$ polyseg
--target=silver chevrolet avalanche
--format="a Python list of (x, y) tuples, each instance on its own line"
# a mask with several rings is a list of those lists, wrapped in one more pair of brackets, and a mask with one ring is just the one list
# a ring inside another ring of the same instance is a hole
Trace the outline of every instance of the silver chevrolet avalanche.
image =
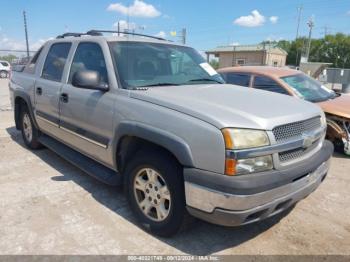
[(170, 236), (176, 233), (188, 219), (188, 214), (213, 223), (228, 226), (237, 226), (262, 220), (289, 208), (315, 190), (326, 177), (333, 148), (332, 144), (325, 140), (326, 123), (324, 114), (316, 105), (294, 98), (268, 92), (239, 87), (231, 88), (203, 58), (200, 54), (190, 47), (149, 36), (124, 33), (118, 36), (116, 32), (92, 30), (86, 33), (67, 33), (45, 43), (27, 65), (12, 73), (9, 85), (16, 126), (22, 133), (25, 144), (32, 149), (47, 147), (100, 181), (112, 185), (123, 185), (132, 210), (143, 228), (157, 235)]

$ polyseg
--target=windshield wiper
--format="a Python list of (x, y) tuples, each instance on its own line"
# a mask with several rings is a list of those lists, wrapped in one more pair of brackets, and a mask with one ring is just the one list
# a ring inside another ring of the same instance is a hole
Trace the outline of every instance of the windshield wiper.
[(142, 88), (140, 89), (154, 86), (176, 86), (180, 84), (173, 83), (165, 82), (163, 83), (157, 83), (146, 85), (140, 86), (136, 86), (132, 88)]
[(198, 79), (192, 79), (186, 82), (187, 83), (193, 82), (208, 81), (215, 82), (221, 84), (223, 84), (223, 82), (221, 82), (221, 81), (209, 78), (200, 78)]

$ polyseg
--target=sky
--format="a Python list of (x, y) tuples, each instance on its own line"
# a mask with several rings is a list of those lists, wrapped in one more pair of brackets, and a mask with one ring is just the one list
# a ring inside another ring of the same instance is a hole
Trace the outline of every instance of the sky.
[[(84, 32), (91, 29), (102, 29), (111, 30), (116, 29), (116, 24), (118, 20), (122, 29), (127, 26), (137, 32), (152, 35), (158, 35), (174, 41), (180, 41), (180, 34), (182, 27), (187, 29), (187, 44), (201, 51), (207, 50), (221, 45), (238, 44), (255, 44), (265, 40), (291, 40), (296, 38), (298, 9), (302, 5), (302, 11), (299, 34), (303, 36), (308, 34), (307, 20), (311, 18), (316, 22), (313, 31), (313, 37), (320, 38), (327, 32), (331, 33), (342, 32), (350, 35), (350, 0), (209, 0), (87, 0), (0, 0), (1, 7), (0, 32), (0, 49), (24, 50), (25, 46), (22, 11), (26, 10), (30, 47), (34, 52), (47, 40), (65, 32)], [(177, 31), (177, 37), (172, 36), (170, 32)]]

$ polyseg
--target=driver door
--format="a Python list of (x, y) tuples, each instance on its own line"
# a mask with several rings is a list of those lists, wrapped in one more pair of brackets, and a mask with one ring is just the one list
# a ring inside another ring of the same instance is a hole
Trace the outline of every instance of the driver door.
[(108, 75), (104, 55), (101, 47), (98, 43), (90, 42), (81, 42), (78, 45), (73, 58), (67, 84), (62, 87), (60, 98), (60, 127), (66, 134), (63, 139), (74, 148), (87, 155), (99, 161), (108, 165), (108, 150), (113, 133), (114, 98), (110, 91), (105, 92), (103, 91), (79, 88), (72, 85), (72, 79), (75, 73), (80, 70), (91, 70), (99, 72), (101, 76), (101, 82), (108, 84)]

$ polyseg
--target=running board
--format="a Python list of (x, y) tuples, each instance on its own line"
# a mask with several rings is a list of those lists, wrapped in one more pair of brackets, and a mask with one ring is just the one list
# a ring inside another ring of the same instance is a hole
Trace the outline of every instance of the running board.
[(102, 182), (106, 184), (115, 186), (117, 185), (121, 185), (122, 183), (121, 175), (109, 168), (80, 153), (58, 141), (46, 135), (42, 134), (39, 138), (39, 142), (69, 162), (82, 170), (91, 176)]

